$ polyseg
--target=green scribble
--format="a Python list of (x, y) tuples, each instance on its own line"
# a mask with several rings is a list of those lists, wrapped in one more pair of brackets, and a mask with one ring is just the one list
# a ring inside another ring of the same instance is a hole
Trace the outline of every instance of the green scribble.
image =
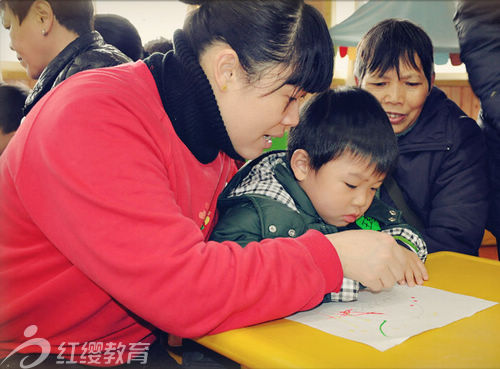
[(382, 327), (387, 321), (388, 320), (384, 320), (379, 327), (379, 329), (382, 334), (382, 335), (386, 336), (387, 335), (383, 332)]

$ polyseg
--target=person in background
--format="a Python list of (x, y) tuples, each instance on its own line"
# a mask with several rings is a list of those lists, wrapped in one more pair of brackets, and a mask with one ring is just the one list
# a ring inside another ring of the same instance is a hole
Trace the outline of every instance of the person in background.
[[(370, 93), (358, 88), (335, 89), (313, 96), (301, 110), (299, 125), (290, 130), (288, 138), (288, 150), (269, 152), (246, 164), (233, 178), (225, 188), (218, 201), (219, 219), (210, 238), (217, 241), (232, 240), (244, 247), (251, 242), (280, 237), (298, 237), (311, 228), (326, 234), (352, 229), (370, 229), (390, 233), (406, 250), (407, 261), (404, 282), (411, 286), (422, 283), (428, 277), (423, 263), (427, 255), (425, 243), (414, 228), (402, 222), (401, 212), (385, 204), (375, 196), (385, 177), (396, 166), (398, 155), (397, 142), (386, 114), (378, 102)], [(357, 299), (359, 283), (345, 278), (340, 292), (328, 294), (324, 301), (352, 301)]]
[(2, 153), (20, 125), (23, 114), (24, 103), (29, 92), (29, 89), (23, 85), (12, 85), (0, 82), (0, 154)]
[(500, 62), (500, 0), (459, 0), (457, 4), (457, 9), (454, 19), (460, 46), (460, 56), (466, 67), (471, 87), (480, 100), (481, 106), (479, 121), (485, 133), (488, 153), (489, 175), (491, 188), (489, 213), (487, 227), (497, 240), (498, 255), (500, 259), (500, 207)]
[(163, 53), (167, 53), (169, 51), (173, 49), (173, 45), (172, 41), (163, 37), (158, 37), (160, 38), (154, 39), (149, 41), (144, 44), (144, 58), (148, 57), (149, 56), (155, 52)]
[(191, 338), (264, 322), (317, 306), (328, 292), (338, 292), (345, 276), (375, 291), (386, 289), (403, 280), (407, 253), (390, 235), (370, 230), (353, 230), (325, 235), (313, 229), (298, 237), (263, 240), (242, 248), (233, 241), (217, 242), (208, 240), (214, 225), (217, 197), (235, 172), (235, 159), (254, 159), (270, 146), (272, 138), (283, 135), (284, 130), (298, 124), (300, 99), (307, 93), (323, 91), (329, 88), (333, 72), (333, 46), (326, 23), (319, 11), (301, 0), (249, 1), (188, 0), (201, 6), (190, 12), (182, 29), (173, 33), (174, 52), (156, 53), (143, 61), (78, 73), (51, 91), (32, 109), (0, 158), (0, 281), (0, 356), (14, 363), (40, 348), (22, 345), (36, 326), (36, 336), (50, 342), (50, 354), (45, 361), (53, 367), (58, 360), (88, 364), (88, 342), (101, 342), (91, 365), (119, 365), (116, 358), (106, 354), (120, 346), (122, 357), (135, 359), (149, 353), (147, 365), (168, 366), (165, 356), (156, 356), (158, 329), (180, 337)]
[(24, 1), (10, 0), (0, 0), (0, 7), (3, 25), (10, 33), (11, 49), (15, 51), (20, 62), (26, 70), (29, 77), (38, 80), (25, 102), (24, 115), (28, 114), (35, 104), (50, 90), (67, 78), (82, 70), (112, 66), (132, 61), (128, 57), (113, 46), (106, 44), (100, 35), (93, 30), (93, 25), (94, 8), (91, 0), (28, 0)]
[(127, 19), (119, 15), (113, 14), (96, 14), (94, 17), (94, 28), (103, 38), (106, 43), (115, 46), (132, 60), (136, 61), (143, 58), (143, 48), (141, 38), (135, 26)]
[[(371, 93), (379, 100), (387, 114), (397, 137), (400, 154), (398, 165), (392, 177), (392, 185), (386, 180), (381, 191), (381, 199), (402, 210), (406, 221), (411, 224), (422, 223), (417, 227), (424, 237), (429, 252), (448, 251), (477, 255), (483, 236), (488, 208), (488, 190), (484, 138), (478, 125), (439, 89), (433, 86), (434, 80), (433, 46), (429, 37), (420, 27), (407, 20), (389, 19), (377, 24), (366, 33), (358, 45), (354, 74), (357, 84)], [(414, 215), (415, 221), (410, 221), (411, 211)]]

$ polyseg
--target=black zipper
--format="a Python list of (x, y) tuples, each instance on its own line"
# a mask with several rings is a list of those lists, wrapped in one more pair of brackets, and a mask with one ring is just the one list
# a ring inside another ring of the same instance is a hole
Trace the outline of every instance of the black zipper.
[(422, 143), (420, 144), (416, 144), (400, 146), (399, 149), (400, 154), (404, 154), (413, 152), (432, 151), (450, 151), (452, 147), (452, 145), (451, 144), (443, 143)]

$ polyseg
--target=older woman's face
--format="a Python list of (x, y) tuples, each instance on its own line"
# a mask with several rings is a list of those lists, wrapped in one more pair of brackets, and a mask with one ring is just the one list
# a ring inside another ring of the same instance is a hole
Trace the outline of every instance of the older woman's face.
[(361, 81), (358, 81), (360, 87), (368, 91), (374, 95), (381, 104), (387, 114), (395, 133), (399, 133), (403, 132), (414, 124), (420, 115), (429, 92), (429, 84), (423, 71), (420, 59), (416, 54), (415, 58), (418, 69), (412, 67), (401, 61), (399, 68), (399, 77), (395, 69), (388, 70), (386, 73), (380, 76), (378, 72), (367, 73)]
[(43, 27), (37, 19), (35, 13), (33, 5), (26, 16), (20, 24), (19, 19), (5, 3), (5, 8), (2, 12), (2, 22), (5, 29), (9, 30), (10, 40), (10, 48), (16, 52), (18, 59), (23, 67), (26, 68), (27, 73), (32, 79), (37, 79), (48, 64), (51, 58), (47, 54), (44, 37), (42, 33)]

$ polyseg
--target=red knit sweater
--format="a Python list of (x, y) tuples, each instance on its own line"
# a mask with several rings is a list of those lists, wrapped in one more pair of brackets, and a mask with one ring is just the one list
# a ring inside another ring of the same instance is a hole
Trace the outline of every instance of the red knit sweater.
[[(339, 290), (342, 280), (341, 264), (333, 247), (320, 232), (312, 231), (299, 238), (268, 240), (242, 248), (234, 242), (217, 243), (205, 241), (213, 223), (217, 197), (235, 170), (233, 161), (222, 152), (213, 162), (205, 165), (198, 162), (177, 136), (163, 107), (150, 72), (142, 62), (114, 68), (80, 73), (72, 77), (47, 94), (30, 113), (0, 159), (0, 357), (5, 356), (29, 338), (24, 335), (26, 327), (37, 325), (36, 337), (50, 341), (52, 353), (84, 352), (86, 343), (98, 342), (128, 345), (137, 341), (149, 342), (152, 327), (185, 337), (193, 337), (249, 325), (281, 317), (317, 305), (326, 293)], [(27, 346), (20, 352), (37, 352), (37, 347)]]

